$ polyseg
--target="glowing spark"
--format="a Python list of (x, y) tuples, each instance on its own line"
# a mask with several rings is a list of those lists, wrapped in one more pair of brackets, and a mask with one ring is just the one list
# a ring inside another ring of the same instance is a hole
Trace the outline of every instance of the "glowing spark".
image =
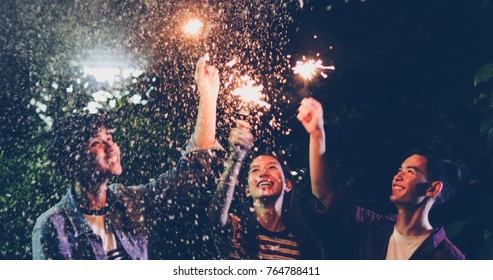
[(185, 34), (193, 36), (198, 34), (201, 29), (204, 25), (199, 19), (193, 19), (189, 21), (184, 25), (183, 29), (185, 33)]
[(309, 60), (305, 62), (303, 61), (298, 61), (296, 62), (296, 66), (292, 68), (295, 74), (300, 74), (304, 79), (309, 80), (313, 79), (313, 78), (317, 73), (319, 69), (322, 70), (321, 72), (320, 70), (320, 75), (325, 78), (328, 76), (326, 74), (322, 72), (324, 69), (333, 70), (336, 68), (333, 66), (325, 66), (323, 65), (321, 60), (319, 58), (316, 62), (312, 59)]
[(229, 68), (233, 67), (237, 62), (235, 57), (234, 59), (233, 59), (227, 63), (225, 65), (229, 67)]
[(225, 84), (225, 88), (226, 88), (230, 87), (228, 86), (231, 85), (234, 79), (234, 75), (232, 73), (228, 78), (228, 80)]
[(261, 100), (263, 87), (262, 85), (255, 85), (255, 81), (251, 80), (251, 78), (247, 76), (242, 76), (241, 79), (242, 80), (244, 85), (236, 89), (231, 93), (236, 96), (240, 96), (245, 102), (252, 102), (256, 104), (267, 108), (268, 109), (270, 108), (270, 104), (266, 102)]

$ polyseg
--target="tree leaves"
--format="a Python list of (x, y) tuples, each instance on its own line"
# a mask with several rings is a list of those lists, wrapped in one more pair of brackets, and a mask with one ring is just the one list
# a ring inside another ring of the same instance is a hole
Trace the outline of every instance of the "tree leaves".
[(493, 78), (493, 64), (486, 64), (476, 72), (474, 79), (474, 86), (477, 86), (479, 83), (486, 82)]

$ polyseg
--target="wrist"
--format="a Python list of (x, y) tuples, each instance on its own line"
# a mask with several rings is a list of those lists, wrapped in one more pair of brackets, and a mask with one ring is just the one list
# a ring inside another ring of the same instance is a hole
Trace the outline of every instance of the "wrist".
[(199, 105), (200, 107), (204, 107), (210, 109), (215, 109), (217, 105), (217, 98), (205, 97), (201, 96), (199, 100)]
[(320, 129), (318, 129), (310, 133), (310, 138), (311, 138), (315, 140), (320, 140), (324, 138), (325, 138), (325, 134), (324, 130)]
[(214, 102), (214, 104), (217, 100), (218, 96), (217, 94), (212, 94), (206, 91), (201, 91), (199, 90), (200, 101), (203, 102)]

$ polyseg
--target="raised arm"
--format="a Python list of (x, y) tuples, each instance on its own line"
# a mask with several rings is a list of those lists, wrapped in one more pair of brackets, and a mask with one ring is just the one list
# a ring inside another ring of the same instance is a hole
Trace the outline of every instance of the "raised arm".
[(217, 69), (213, 66), (207, 64), (208, 58), (209, 60), (208, 53), (198, 60), (195, 73), (195, 79), (200, 97), (198, 109), (197, 119), (193, 136), (194, 143), (197, 148), (206, 149), (210, 148), (215, 143), (216, 123), (216, 111), (217, 105), (216, 105), (219, 89), (219, 74)]
[(323, 113), (322, 104), (313, 98), (304, 98), (299, 108), (297, 117), (304, 127), (310, 136), (309, 149), (309, 161), (311, 186), (313, 195), (327, 208), (330, 204), (333, 194), (334, 189), (326, 156), (326, 149)]
[(229, 137), (230, 145), (230, 153), (228, 158), (224, 164), (224, 169), (219, 183), (210, 204), (208, 215), (213, 226), (220, 228), (225, 227), (228, 221), (228, 216), (235, 188), (238, 182), (238, 176), (240, 172), (241, 166), (247, 154), (253, 143), (253, 137), (250, 131), (250, 126), (246, 121), (237, 120), (237, 127), (233, 128)]

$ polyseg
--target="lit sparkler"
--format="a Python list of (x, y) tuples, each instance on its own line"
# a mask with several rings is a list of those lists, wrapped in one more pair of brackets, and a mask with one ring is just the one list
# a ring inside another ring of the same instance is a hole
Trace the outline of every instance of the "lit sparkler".
[(319, 72), (322, 77), (326, 78), (327, 74), (323, 73), (323, 70), (333, 70), (336, 68), (333, 66), (325, 66), (323, 65), (321, 60), (319, 59), (316, 61), (312, 59), (305, 61), (305, 57), (303, 57), (303, 61), (298, 61), (296, 62), (296, 66), (291, 69), (294, 71), (294, 74), (298, 74), (303, 78), (308, 81), (312, 80), (317, 73)]
[(262, 95), (263, 85), (256, 85), (255, 81), (254, 81), (249, 77), (245, 75), (241, 77), (241, 82), (242, 80), (243, 85), (232, 92), (233, 95), (241, 97), (242, 101), (248, 103), (250, 102), (269, 109), (270, 108), (270, 104), (260, 99), (264, 96)]
[(191, 19), (193, 20), (189, 20), (184, 26), (183, 29), (186, 35), (193, 36), (197, 35), (204, 25), (204, 23), (198, 19)]

